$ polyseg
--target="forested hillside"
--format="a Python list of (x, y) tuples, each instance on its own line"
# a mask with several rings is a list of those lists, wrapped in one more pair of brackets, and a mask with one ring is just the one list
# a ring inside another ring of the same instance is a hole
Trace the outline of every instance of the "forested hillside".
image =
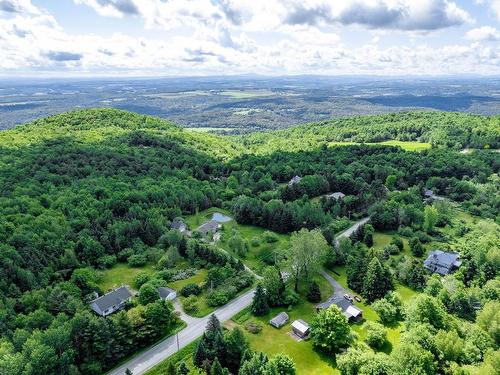
[[(425, 187), (450, 199), (474, 215), (489, 219), (494, 229), (499, 221), (499, 153), (480, 149), (463, 155), (456, 150), (463, 148), (499, 148), (500, 118), (442, 113), (416, 113), (363, 117), (300, 126), (290, 130), (232, 138), (187, 131), (160, 119), (112, 109), (90, 109), (52, 116), (0, 133), (0, 373), (8, 375), (63, 374), (101, 374), (124, 358), (174, 330), (180, 323), (172, 312), (171, 305), (163, 301), (144, 301), (107, 319), (92, 314), (87, 303), (94, 292), (105, 293), (98, 285), (94, 271), (108, 269), (118, 263), (141, 261), (153, 265), (158, 272), (169, 270), (169, 262), (164, 257), (174, 248), (176, 257), (193, 267), (210, 269), (218, 266), (234, 280), (244, 270), (241, 264), (211, 247), (176, 237), (169, 229), (173, 219), (212, 207), (228, 209), (239, 224), (250, 224), (280, 233), (319, 228), (332, 248), (334, 235), (353, 219), (372, 214), (375, 229), (394, 230), (406, 228), (417, 236), (427, 224), (422, 200)], [(468, 287), (478, 287), (497, 277), (498, 249), (487, 254), (476, 250), (468, 238), (469, 274), (463, 277)], [(385, 140), (421, 141), (440, 146), (416, 153), (390, 146), (350, 145), (343, 147), (326, 147), (330, 142), (377, 142)], [(498, 348), (498, 334), (495, 341), (483, 332), (477, 333), (486, 344), (459, 364), (479, 365), (487, 349)], [(338, 191), (346, 194), (342, 202), (325, 199), (325, 194)], [(295, 175), (303, 177), (299, 184), (287, 184)], [(495, 228), (487, 241), (491, 244), (499, 235)], [(207, 271), (214, 279), (220, 273)]]
[(440, 112), (409, 112), (404, 113), (380, 115), (376, 116), (357, 116), (329, 121), (307, 124), (280, 131), (268, 133), (255, 133), (246, 137), (237, 138), (240, 142), (253, 151), (261, 153), (279, 150), (308, 150), (316, 148), (320, 145), (341, 142), (374, 143), (392, 140), (430, 143), (434, 146), (442, 146), (456, 149), (469, 148), (500, 148), (500, 116), (481, 116), (469, 114)]

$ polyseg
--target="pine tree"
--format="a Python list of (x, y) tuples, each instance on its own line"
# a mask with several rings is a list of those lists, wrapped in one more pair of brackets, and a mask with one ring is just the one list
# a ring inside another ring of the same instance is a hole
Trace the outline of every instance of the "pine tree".
[(268, 313), (269, 311), (269, 306), (267, 301), (267, 297), (263, 288), (261, 284), (258, 284), (255, 293), (252, 303), (251, 308), (252, 313), (256, 316), (262, 316)]
[(213, 362), (210, 371), (210, 375), (228, 375), (229, 373), (227, 369), (223, 368), (219, 361), (217, 357), (216, 357)]
[(313, 303), (317, 303), (321, 301), (321, 294), (319, 286), (316, 282), (312, 282), (309, 287), (309, 288), (306, 298), (307, 296), (308, 301)]
[(213, 314), (209, 317), (208, 323), (207, 321), (206, 331), (207, 335), (214, 334), (211, 336), (214, 336), (216, 332), (222, 333), (222, 330), (220, 322), (217, 317)]
[(199, 342), (193, 355), (193, 362), (195, 366), (200, 368), (202, 367), (204, 362), (207, 358), (207, 352), (204, 340), (205, 336), (203, 336), (201, 340)]
[(189, 374), (189, 370), (185, 362), (183, 361), (182, 361), (178, 364), (177, 369), (177, 375), (187, 375)]
[(363, 289), (363, 281), (365, 277), (366, 272), (368, 263), (368, 254), (365, 245), (357, 245), (352, 253), (348, 256), (346, 266), (347, 281), (349, 288), (356, 291), (361, 293)]
[(374, 257), (369, 264), (364, 280), (363, 289), (363, 294), (366, 299), (370, 302), (380, 298), (383, 298), (388, 291), (392, 290), (393, 286), (392, 282), (392, 278), (389, 270), (384, 267), (380, 262), (377, 257)]
[(226, 340), (226, 347), (227, 353), (225, 357), (225, 363), (227, 368), (233, 373), (237, 373), (242, 360), (244, 354), (249, 348), (249, 344), (242, 331), (240, 328), (236, 327), (227, 335)]
[(175, 367), (171, 360), (168, 364), (165, 375), (177, 375), (177, 372)]

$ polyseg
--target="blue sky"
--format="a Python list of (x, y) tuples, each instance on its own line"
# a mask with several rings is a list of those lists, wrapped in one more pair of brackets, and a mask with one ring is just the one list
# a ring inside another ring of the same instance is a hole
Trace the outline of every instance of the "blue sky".
[(275, 75), (292, 74), (454, 75), (467, 74), (500, 75), (500, 0), (270, 0), (235, 1), (225, 0), (0, 0), (0, 76), (116, 76), (246, 74), (250, 73)]

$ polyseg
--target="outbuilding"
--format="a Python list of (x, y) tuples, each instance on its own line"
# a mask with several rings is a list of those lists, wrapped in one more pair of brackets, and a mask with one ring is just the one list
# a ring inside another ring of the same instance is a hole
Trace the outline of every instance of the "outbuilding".
[(303, 339), (307, 338), (309, 336), (310, 330), (310, 326), (304, 321), (300, 319), (296, 319), (291, 325), (293, 333), (297, 336)]
[(289, 317), (287, 313), (283, 312), (280, 313), (269, 321), (270, 325), (271, 325), (274, 327), (279, 329), (289, 321)]
[(174, 300), (176, 297), (176, 291), (170, 288), (166, 287), (160, 287), (157, 289), (161, 299), (164, 300)]

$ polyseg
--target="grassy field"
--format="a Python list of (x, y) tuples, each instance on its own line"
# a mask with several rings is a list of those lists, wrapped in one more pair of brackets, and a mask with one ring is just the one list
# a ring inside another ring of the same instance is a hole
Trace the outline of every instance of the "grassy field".
[(120, 286), (124, 284), (128, 285), (132, 288), (134, 288), (134, 279), (139, 273), (144, 272), (151, 274), (155, 272), (153, 265), (149, 264), (142, 267), (131, 267), (125, 263), (118, 263), (111, 268), (103, 271), (98, 271), (98, 285), (102, 291), (106, 291)]
[[(420, 151), (431, 148), (431, 144), (429, 143), (418, 142), (406, 141), (391, 140), (387, 141), (374, 143), (365, 143), (371, 145), (384, 145), (401, 147), (404, 151)], [(331, 146), (346, 146), (360, 144), (356, 142), (329, 142), (328, 145)]]

